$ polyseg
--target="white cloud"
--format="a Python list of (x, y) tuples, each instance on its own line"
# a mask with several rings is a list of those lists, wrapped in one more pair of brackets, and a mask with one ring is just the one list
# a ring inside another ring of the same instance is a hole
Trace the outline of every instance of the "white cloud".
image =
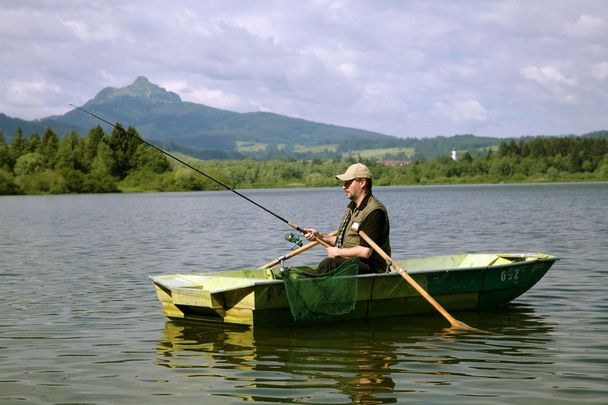
[(44, 117), (55, 114), (61, 114), (69, 111), (68, 102), (62, 99), (62, 95), (63, 89), (59, 85), (47, 82), (41, 79), (26, 80), (10, 79), (3, 83), (0, 80), (0, 111), (10, 116), (26, 119), (32, 119)]
[[(113, 70), (101, 69), (97, 71), (97, 73), (105, 85), (105, 87), (121, 87), (125, 85), (125, 82), (123, 77), (117, 75), (112, 73)], [(96, 89), (99, 91), (100, 89)]]
[(120, 32), (116, 27), (106, 24), (100, 25), (91, 25), (81, 20), (66, 20), (61, 23), (66, 27), (68, 31), (82, 41), (105, 41), (123, 39), (125, 34)]
[(358, 70), (355, 64), (346, 62), (348, 63), (342, 63), (337, 66), (338, 71), (347, 79), (349, 80), (356, 79), (358, 75)]
[(476, 100), (459, 100), (446, 103), (444, 102), (435, 102), (433, 108), (433, 113), (438, 116), (447, 118), (454, 122), (461, 123), (469, 121), (476, 122), (483, 122), (488, 120), (488, 114), (486, 109)]
[(563, 31), (568, 35), (575, 37), (580, 37), (584, 38), (593, 37), (601, 35), (605, 32), (605, 25), (604, 21), (601, 17), (584, 14), (579, 16), (576, 22), (571, 23), (571, 22), (564, 24)]
[(538, 66), (527, 66), (521, 69), (522, 75), (526, 78), (537, 82), (543, 85), (551, 85), (555, 84), (572, 86), (576, 85), (576, 80), (572, 78), (566, 78), (559, 70), (554, 67), (550, 66), (536, 67)]
[(24, 106), (43, 106), (45, 100), (44, 95), (48, 93), (59, 93), (62, 89), (57, 85), (48, 83), (43, 80), (24, 81), (16, 80), (10, 80), (6, 83), (5, 92), (5, 97), (9, 103)]
[(600, 80), (604, 80), (608, 79), (608, 62), (604, 62), (593, 65), (591, 69), (592, 71), (592, 75), (595, 79)]
[(200, 104), (211, 106), (222, 109), (237, 110), (241, 110), (245, 107), (238, 96), (232, 94), (228, 94), (222, 90), (216, 89), (211, 89), (203, 87), (197, 87), (189, 86), (178, 93), (182, 98), (183, 101), (188, 101)]
[(557, 69), (551, 66), (545, 66), (541, 67), (533, 66), (527, 66), (521, 69), (521, 73), (524, 78), (531, 80), (539, 84), (545, 91), (549, 98), (562, 103), (575, 103), (580, 99), (577, 95), (577, 80), (574, 78), (568, 78)]
[(0, 113), (32, 119), (63, 112), (68, 102), (85, 102), (106, 86), (123, 87), (142, 75), (186, 100), (241, 112), (261, 110), (403, 136), (430, 136), (480, 130), (479, 135), (508, 136), (517, 133), (576, 133), (605, 128), (608, 33), (608, 8), (602, 0), (536, 2), (492, 1), (474, 0), (461, 3), (412, 1), (408, 2), (320, 0), (313, 2), (270, 0), (263, 2), (218, 2), (209, 0), (174, 2), (152, 0), (145, 2), (63, 0), (54, 2), (0, 2)]
[(161, 87), (169, 91), (173, 92), (177, 94), (182, 94), (188, 90), (188, 81), (181, 79), (172, 79), (166, 80), (159, 80), (157, 84)]

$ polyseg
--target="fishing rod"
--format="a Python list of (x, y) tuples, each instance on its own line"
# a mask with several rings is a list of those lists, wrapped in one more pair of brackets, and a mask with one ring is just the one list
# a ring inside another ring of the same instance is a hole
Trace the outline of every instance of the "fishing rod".
[(246, 200), (282, 221), (294, 229), (302, 233), (306, 233), (305, 230), (294, 224), (263, 206), (220, 181), (205, 173), (179, 158), (165, 151), (140, 137), (138, 137), (128, 132), (122, 128), (99, 116), (93, 113), (73, 104), (68, 104), (71, 106), (109, 125), (125, 134), (126, 134), (135, 138), (139, 141), (145, 144), (170, 157), (180, 163), (209, 179)]

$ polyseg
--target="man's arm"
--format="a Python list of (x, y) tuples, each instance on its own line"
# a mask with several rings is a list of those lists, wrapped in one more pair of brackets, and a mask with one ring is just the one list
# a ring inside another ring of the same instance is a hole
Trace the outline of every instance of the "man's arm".
[(358, 257), (365, 259), (369, 258), (371, 256), (372, 250), (370, 247), (364, 247), (360, 245), (355, 247), (345, 248), (340, 248), (332, 246), (327, 248), (328, 257), (334, 258), (335, 257), (351, 258)]

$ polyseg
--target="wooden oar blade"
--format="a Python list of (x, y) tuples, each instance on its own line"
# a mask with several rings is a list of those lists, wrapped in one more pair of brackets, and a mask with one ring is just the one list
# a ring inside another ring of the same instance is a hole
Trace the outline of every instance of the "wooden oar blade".
[(474, 332), (487, 333), (475, 328), (471, 327), (463, 322), (457, 320), (453, 317), (421, 286), (404, 270), (399, 265), (395, 263), (389, 255), (385, 252), (362, 230), (358, 230), (360, 236), (383, 258), (390, 264), (392, 268), (396, 271), (421, 295), (450, 323), (452, 328)]

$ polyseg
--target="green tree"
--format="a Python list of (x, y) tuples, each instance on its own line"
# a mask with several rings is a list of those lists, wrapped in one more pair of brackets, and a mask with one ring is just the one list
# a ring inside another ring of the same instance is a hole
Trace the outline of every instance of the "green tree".
[[(12, 195), (19, 194), (19, 190), (18, 186), (14, 183), (14, 179), (12, 175), (9, 171), (0, 168), (0, 195)], [(0, 148), (2, 148), (1, 144)]]
[(43, 171), (32, 175), (16, 176), (15, 182), (25, 194), (56, 194), (65, 193), (69, 191), (67, 187), (65, 179), (59, 174), (53, 171), (47, 169)]
[[(14, 160), (12, 156), (8, 145), (5, 144), (2, 136), (0, 139), (0, 170), (3, 170), (7, 172), (11, 171), (14, 164)], [(0, 135), (4, 135), (1, 132)]]
[(175, 185), (178, 190), (194, 191), (203, 190), (203, 186), (200, 180), (197, 176), (194, 171), (189, 168), (183, 167), (178, 169), (175, 173)]
[(119, 191), (117, 181), (115, 177), (109, 176), (98, 176), (93, 173), (90, 173), (85, 176), (83, 187), (83, 191), (89, 193), (106, 193)]
[(56, 156), (55, 169), (71, 169), (81, 171), (86, 171), (86, 168), (84, 164), (84, 157), (83, 142), (75, 131), (73, 131), (68, 135), (63, 136), (59, 142)]
[(27, 151), (30, 152), (36, 152), (40, 146), (41, 140), (41, 138), (39, 134), (35, 133), (30, 136), (30, 137), (27, 142)]
[(27, 145), (21, 128), (17, 128), (16, 133), (13, 138), (11, 143), (10, 150), (11, 156), (13, 160), (15, 160), (24, 153), (27, 149)]
[(463, 162), (470, 163), (474, 162), (473, 161), (473, 159), (470, 153), (467, 150), (462, 156), (460, 160)]
[(86, 180), (86, 175), (82, 172), (66, 166), (64, 166), (55, 171), (55, 172), (61, 176), (64, 180), (65, 184), (65, 190), (61, 191), (64, 193), (77, 193), (90, 192), (85, 186)]
[(124, 179), (135, 166), (135, 153), (139, 144), (141, 143), (139, 135), (135, 129), (130, 127), (125, 131), (120, 124), (117, 124), (112, 133), (109, 140), (109, 146), (112, 153), (113, 161), (112, 174), (119, 179)]
[(489, 172), (493, 179), (498, 180), (502, 180), (506, 179), (514, 174), (514, 160), (508, 157), (504, 157), (500, 159), (495, 159), (491, 164)]
[(106, 142), (100, 141), (97, 146), (97, 151), (93, 160), (91, 164), (91, 173), (98, 178), (111, 177), (113, 168), (115, 166), (113, 158), (113, 154), (110, 148)]
[(599, 164), (595, 172), (596, 178), (600, 179), (601, 180), (608, 180), (608, 153)]
[(14, 167), (14, 171), (15, 175), (20, 176), (31, 175), (42, 172), (45, 168), (45, 164), (44, 157), (37, 153), (30, 153), (32, 152), (24, 154), (17, 159)]
[(97, 155), (98, 151), (98, 146), (105, 138), (105, 134), (101, 126), (98, 125), (89, 131), (88, 135), (85, 140), (84, 145), (84, 155), (83, 157), (85, 166), (90, 170), (92, 165), (93, 161)]
[(56, 133), (49, 127), (47, 127), (36, 152), (40, 154), (44, 159), (45, 163), (48, 168), (52, 168), (54, 166), (56, 159), (56, 155), (58, 147), (58, 139)]
[(557, 181), (559, 178), (559, 171), (557, 168), (553, 167), (549, 167), (546, 173), (548, 179), (552, 181)]
[(137, 147), (136, 151), (132, 159), (133, 169), (149, 171), (155, 173), (162, 173), (172, 169), (166, 157), (162, 153), (143, 143), (140, 143)]

